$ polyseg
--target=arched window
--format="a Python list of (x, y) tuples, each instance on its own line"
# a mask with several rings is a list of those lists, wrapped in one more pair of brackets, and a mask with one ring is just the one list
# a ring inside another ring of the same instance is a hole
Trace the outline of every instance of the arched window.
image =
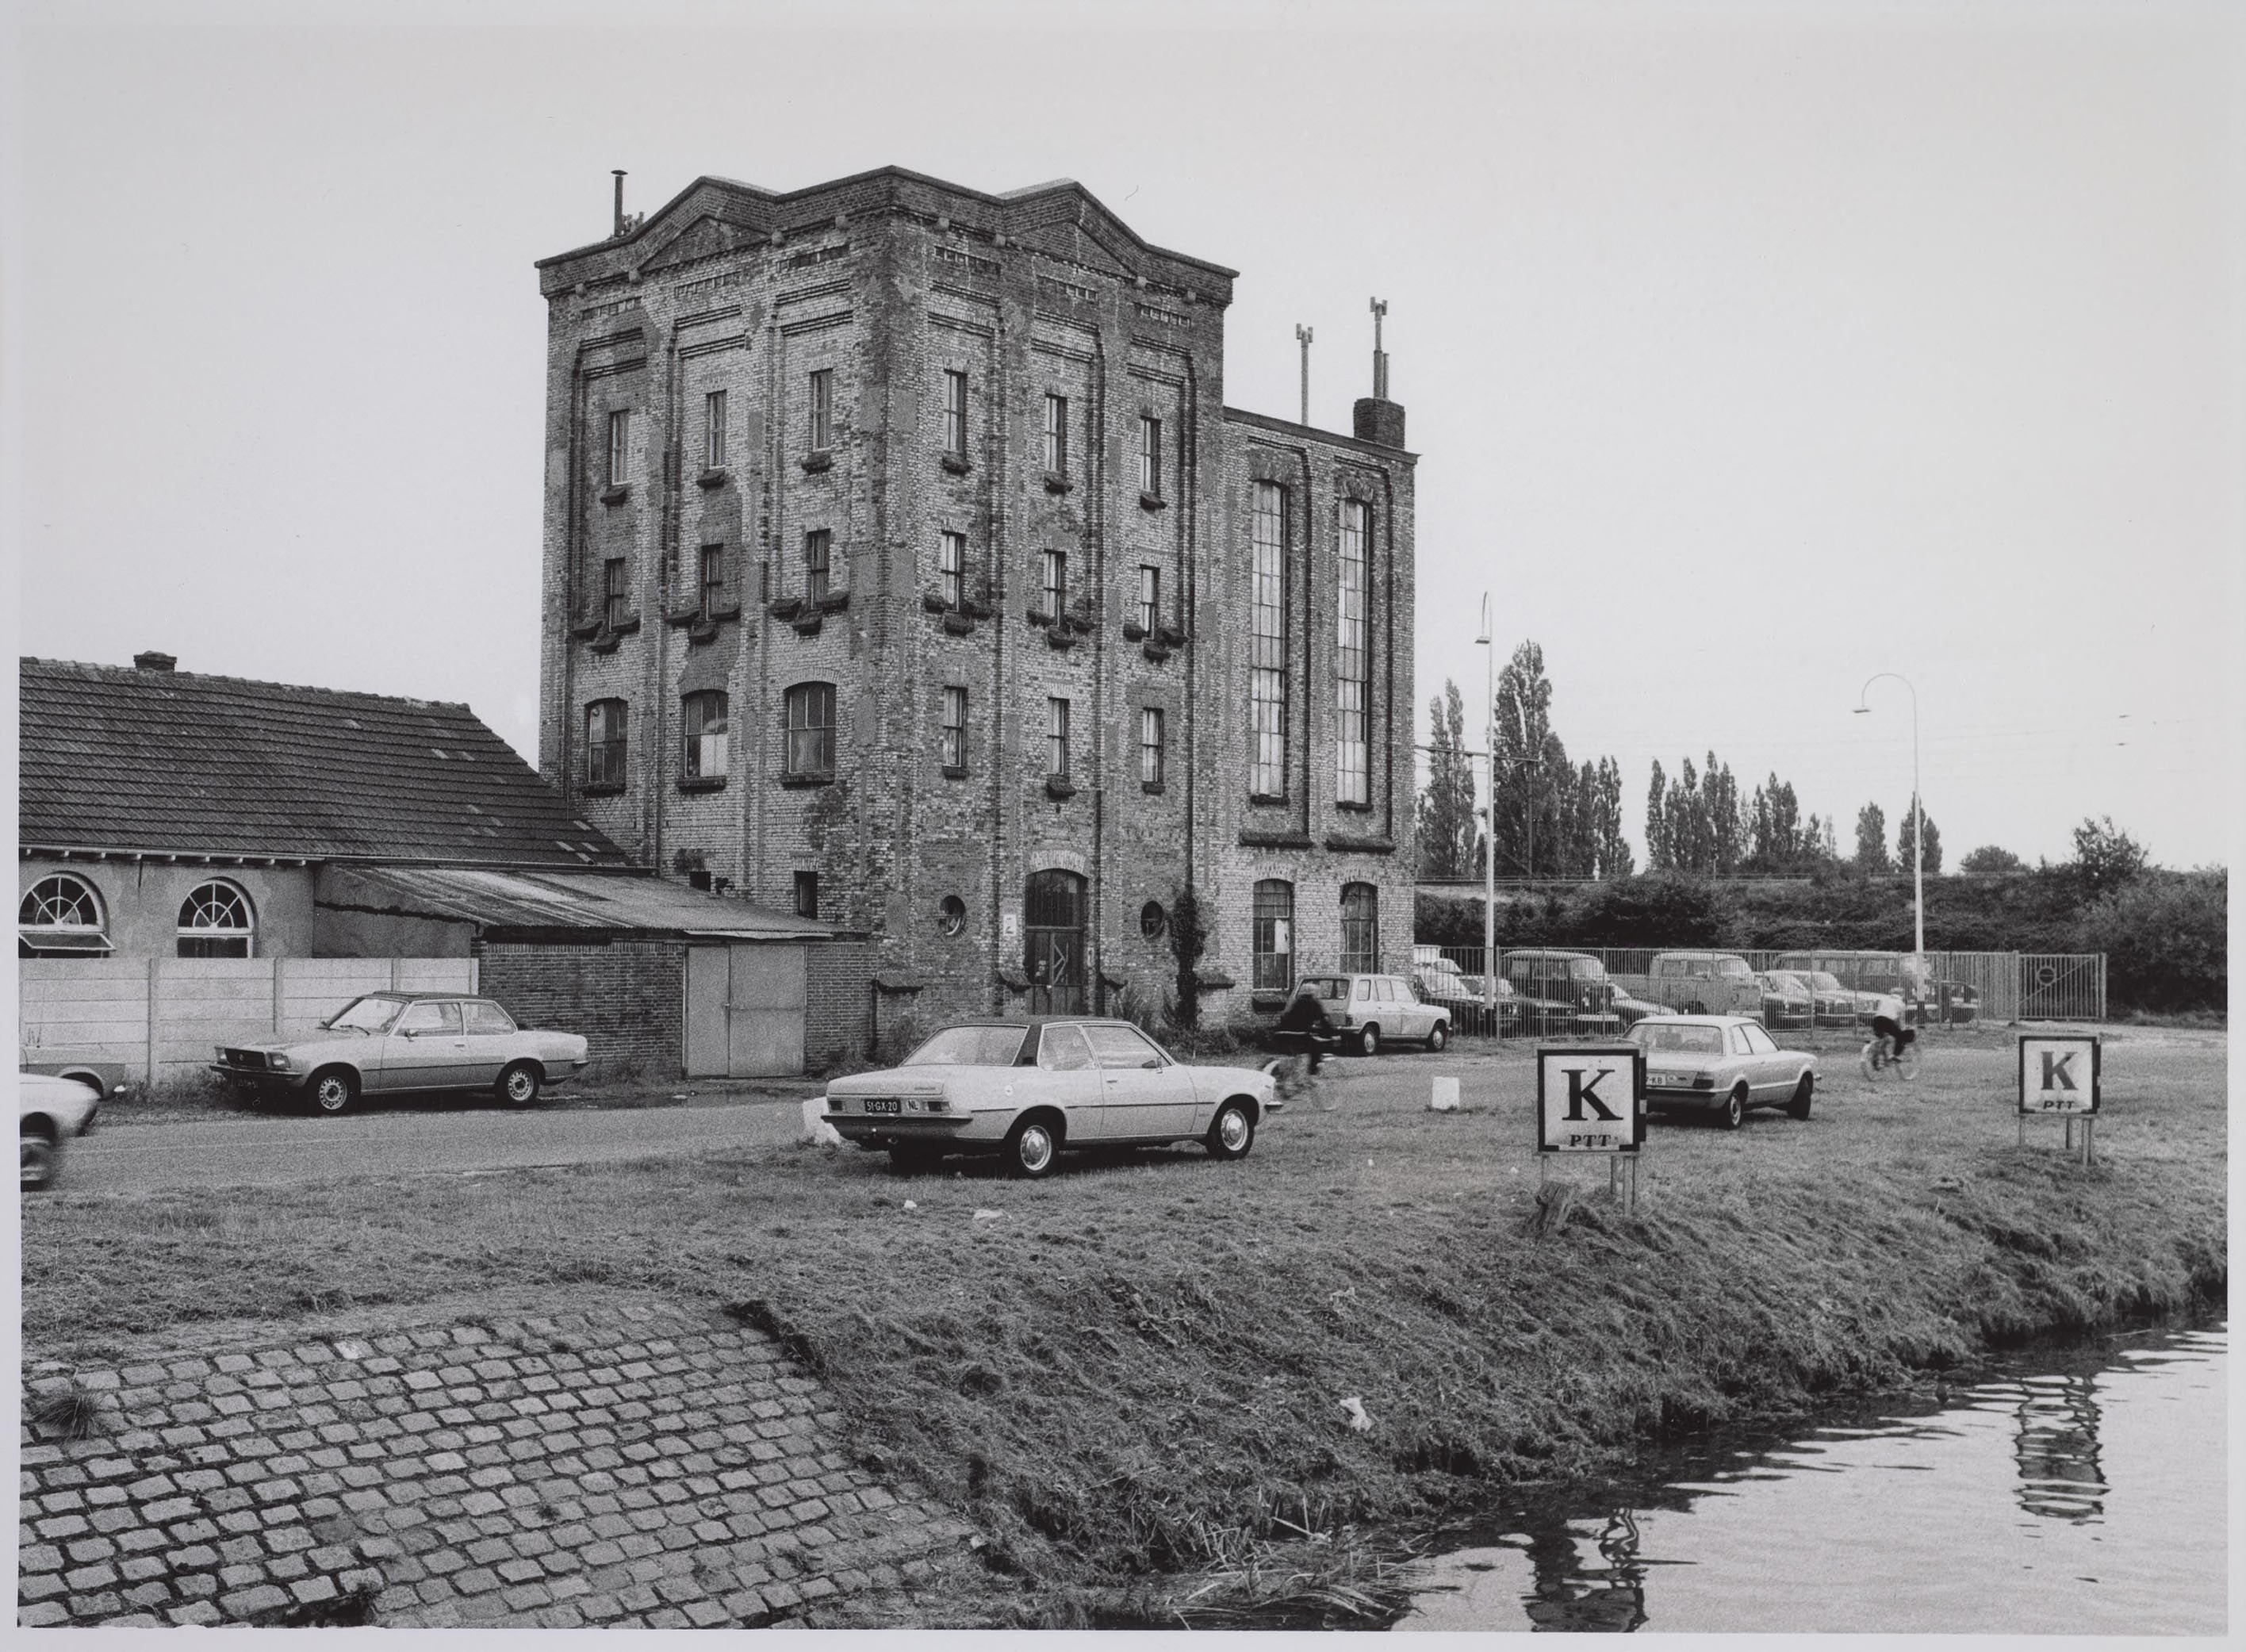
[(786, 731), (785, 775), (791, 778), (831, 778), (834, 768), (836, 718), (834, 685), (824, 683), (806, 683), (787, 689), (785, 698)]
[(251, 955), (255, 923), (250, 904), (243, 892), (230, 883), (214, 880), (196, 887), (182, 903), (179, 912), (177, 953), (184, 958), (245, 958)]
[(73, 876), (58, 874), (40, 880), (24, 894), (19, 906), (19, 957), (105, 955), (111, 951), (99, 895), (91, 885)]
[(1253, 989), (1260, 990), (1283, 990), (1291, 987), (1294, 977), (1293, 916), (1294, 890), (1292, 883), (1280, 880), (1258, 880), (1253, 889)]
[(602, 699), (589, 703), (585, 709), (585, 785), (588, 790), (623, 790), (627, 779), (627, 704), (620, 699)]
[(1341, 895), (1341, 945), (1338, 968), (1344, 972), (1373, 972), (1378, 969), (1378, 890), (1370, 883), (1354, 882), (1343, 885)]
[(721, 690), (710, 690), (686, 695), (683, 703), (682, 725), (684, 745), (681, 775), (688, 780), (722, 781), (727, 774), (728, 744), (728, 696)]

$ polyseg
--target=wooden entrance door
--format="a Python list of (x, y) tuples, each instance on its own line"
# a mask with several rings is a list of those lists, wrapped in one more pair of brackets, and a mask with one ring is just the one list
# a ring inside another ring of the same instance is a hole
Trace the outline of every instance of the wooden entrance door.
[(1024, 906), (1024, 970), (1031, 979), (1030, 1010), (1036, 1014), (1082, 1014), (1087, 1007), (1085, 976), (1086, 879), (1078, 874), (1058, 869), (1038, 872), (1026, 881)]

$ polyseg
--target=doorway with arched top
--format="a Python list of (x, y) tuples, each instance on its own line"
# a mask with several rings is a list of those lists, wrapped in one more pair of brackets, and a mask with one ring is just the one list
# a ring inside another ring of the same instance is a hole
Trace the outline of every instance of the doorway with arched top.
[(1025, 882), (1024, 969), (1030, 980), (1029, 1009), (1035, 1014), (1082, 1014), (1086, 1009), (1085, 954), (1087, 880), (1078, 874), (1057, 868), (1033, 873)]

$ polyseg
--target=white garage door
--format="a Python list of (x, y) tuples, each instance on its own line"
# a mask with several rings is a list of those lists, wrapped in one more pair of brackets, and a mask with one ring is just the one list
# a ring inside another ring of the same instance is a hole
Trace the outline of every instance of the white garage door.
[(807, 962), (805, 948), (795, 944), (736, 944), (689, 948), (686, 1005), (686, 1071), (689, 1076), (737, 1077), (800, 1075), (804, 1065)]

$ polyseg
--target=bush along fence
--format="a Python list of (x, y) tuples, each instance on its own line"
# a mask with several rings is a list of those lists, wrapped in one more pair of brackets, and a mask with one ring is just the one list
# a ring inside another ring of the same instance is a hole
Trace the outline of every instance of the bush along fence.
[(479, 962), (472, 958), (24, 959), (19, 962), (19, 1036), (27, 1051), (55, 1050), (78, 1057), (122, 1063), (148, 1083), (199, 1074), (212, 1059), (214, 1044), (306, 1033), (363, 993), (383, 990), (474, 992), (479, 987)]
[[(1931, 1025), (2040, 1021), (2102, 1021), (2106, 1016), (2106, 962), (2105, 955), (1929, 951), (1925, 955), (1933, 985), (1923, 1017)], [(1663, 948), (1499, 948), (1499, 976), (1513, 990), (1514, 1006), (1501, 1010), (1504, 1032), (1598, 1031), (1602, 1007), (1618, 996), (1666, 1010), (1688, 1009), (1686, 999), (1653, 969)], [(1738, 957), (1753, 971), (1827, 972), (1851, 992), (1894, 991), (1904, 954), (1842, 950), (1679, 948), (1704, 957)], [(1425, 994), (1453, 1001), (1453, 1030), (1465, 1033), (1496, 1031), (1482, 1005), (1485, 952), (1480, 947), (1421, 943), (1413, 948), (1413, 968)], [(1786, 1024), (1845, 1027), (1860, 1023), (1863, 1016), (1827, 996), (1819, 998)], [(1736, 978), (1726, 1003), (1706, 1002), (1710, 1010), (1764, 1013), (1761, 990)], [(1636, 1018), (1625, 1005), (1615, 1025)], [(1711, 977), (1711, 991), (1721, 992), (1721, 977)]]

